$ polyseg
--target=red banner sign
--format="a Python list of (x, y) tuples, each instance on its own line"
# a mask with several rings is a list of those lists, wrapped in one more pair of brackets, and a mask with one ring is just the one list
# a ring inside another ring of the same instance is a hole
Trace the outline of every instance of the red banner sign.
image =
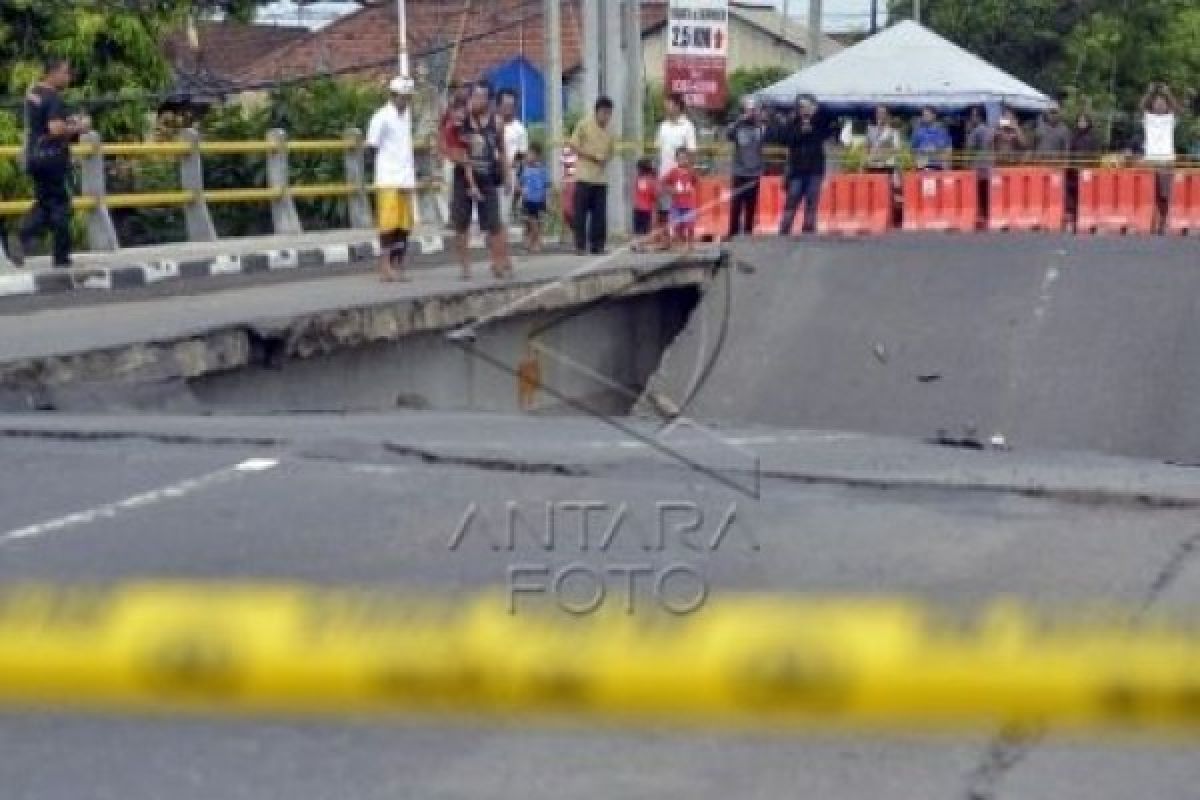
[(727, 84), (726, 79), (728, 36), (728, 0), (671, 0), (666, 31), (666, 64), (665, 87), (668, 92), (682, 94), (689, 107), (712, 110), (723, 109), (727, 101)]

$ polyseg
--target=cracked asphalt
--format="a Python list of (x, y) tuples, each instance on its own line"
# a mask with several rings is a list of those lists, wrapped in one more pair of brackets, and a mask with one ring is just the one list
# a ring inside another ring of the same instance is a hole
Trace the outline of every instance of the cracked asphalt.
[[(467, 508), (499, 527), (510, 502), (534, 515), (548, 503), (626, 504), (632, 521), (651, 526), (659, 504), (688, 502), (702, 509), (708, 527), (734, 507), (738, 526), (716, 552), (697, 552), (669, 539), (662, 560), (687, 560), (709, 579), (713, 593), (749, 589), (811, 593), (902, 594), (951, 607), (971, 606), (1003, 593), (1046, 605), (1113, 599), (1135, 609), (1200, 608), (1200, 472), (1141, 460), (1051, 451), (975, 452), (880, 436), (745, 426), (721, 430), (729, 445), (687, 430), (670, 436), (672, 447), (741, 481), (760, 469), (758, 498), (706, 477), (595, 420), (417, 412), (382, 415), (233, 417), (7, 415), (0, 423), (0, 580), (115, 581), (145, 577), (279, 579), (469, 591), (502, 584), (512, 560), (542, 559), (552, 566), (628, 559), (636, 545), (619, 539), (611, 553), (582, 552), (565, 536), (550, 553), (522, 540), (515, 552), (494, 551), (482, 537), (448, 546)], [(1178, 800), (1200, 796), (1200, 762), (1193, 743), (1066, 739), (1051, 732), (1027, 738), (997, 731), (934, 738), (820, 734), (793, 738), (690, 731), (526, 728), (494, 725), (90, 717), (9, 713), (0, 717), (0, 796), (17, 800), (504, 798), (776, 798), (956, 800)], [(122, 509), (121, 499), (182, 484), (253, 458), (277, 459), (279, 466)], [(65, 527), (35, 526), (91, 509), (115, 508)], [(4, 533), (32, 527), (38, 535), (6, 540)]]

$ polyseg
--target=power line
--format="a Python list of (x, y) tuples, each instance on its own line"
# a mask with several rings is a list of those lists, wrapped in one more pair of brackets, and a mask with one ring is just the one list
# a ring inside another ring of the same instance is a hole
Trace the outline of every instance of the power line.
[[(387, 58), (357, 63), (308, 75), (271, 80), (239, 82), (234, 81), (199, 93), (225, 97), (241, 93), (286, 88), (316, 81), (395, 66), (395, 57), (390, 54)], [(466, 36), (455, 42), (450, 42), (411, 53), (413, 59), (427, 58), (523, 25), (527, 22), (541, 17), (542, 0), (524, 0), (505, 10), (512, 12), (536, 6), (539, 10), (497, 25), (490, 29)], [(180, 93), (173, 89), (159, 91), (149, 91), (118, 93), (84, 98), (77, 103), (79, 107), (94, 109), (136, 102), (154, 102), (161, 103)], [(0, 97), (0, 108), (21, 108), (24, 102), (24, 97)]]

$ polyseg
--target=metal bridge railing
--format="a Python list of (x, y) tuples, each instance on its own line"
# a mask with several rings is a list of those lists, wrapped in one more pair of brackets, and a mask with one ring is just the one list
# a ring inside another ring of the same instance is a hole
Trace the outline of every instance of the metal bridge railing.
[[(96, 132), (85, 135), (72, 149), (72, 157), (79, 162), (82, 192), (72, 202), (75, 211), (86, 214), (88, 250), (113, 253), (122, 247), (109, 212), (120, 209), (173, 208), (183, 210), (189, 242), (214, 242), (219, 238), (209, 210), (212, 205), (244, 203), (270, 203), (274, 235), (298, 235), (304, 230), (294, 201), (339, 197), (347, 202), (349, 228), (371, 228), (374, 224), (362, 131), (350, 128), (341, 139), (291, 141), (283, 130), (274, 130), (262, 141), (205, 141), (195, 129), (182, 132), (179, 142), (105, 143)], [(131, 159), (164, 158), (178, 159), (180, 189), (135, 193), (109, 193), (107, 162), (115, 158)], [(266, 186), (214, 189), (206, 188), (204, 158), (213, 156), (264, 156), (266, 160)], [(293, 155), (342, 155), (345, 179), (341, 182), (299, 185), (290, 182)], [(32, 199), (0, 199), (0, 218), (25, 215), (32, 207)], [(20, 146), (0, 146), (0, 159), (16, 160), (20, 155)], [(417, 191), (430, 192), (441, 188), (436, 182), (422, 182)], [(417, 146), (418, 154), (429, 152), (428, 142)], [(6, 258), (0, 250), (0, 263)]]

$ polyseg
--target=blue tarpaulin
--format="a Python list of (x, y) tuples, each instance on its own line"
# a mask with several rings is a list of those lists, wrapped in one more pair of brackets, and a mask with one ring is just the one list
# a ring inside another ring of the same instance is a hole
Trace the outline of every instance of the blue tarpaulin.
[(518, 56), (488, 71), (486, 78), (493, 90), (508, 89), (514, 90), (517, 95), (518, 116), (525, 125), (545, 123), (545, 86), (544, 79), (539, 69), (524, 57)]

